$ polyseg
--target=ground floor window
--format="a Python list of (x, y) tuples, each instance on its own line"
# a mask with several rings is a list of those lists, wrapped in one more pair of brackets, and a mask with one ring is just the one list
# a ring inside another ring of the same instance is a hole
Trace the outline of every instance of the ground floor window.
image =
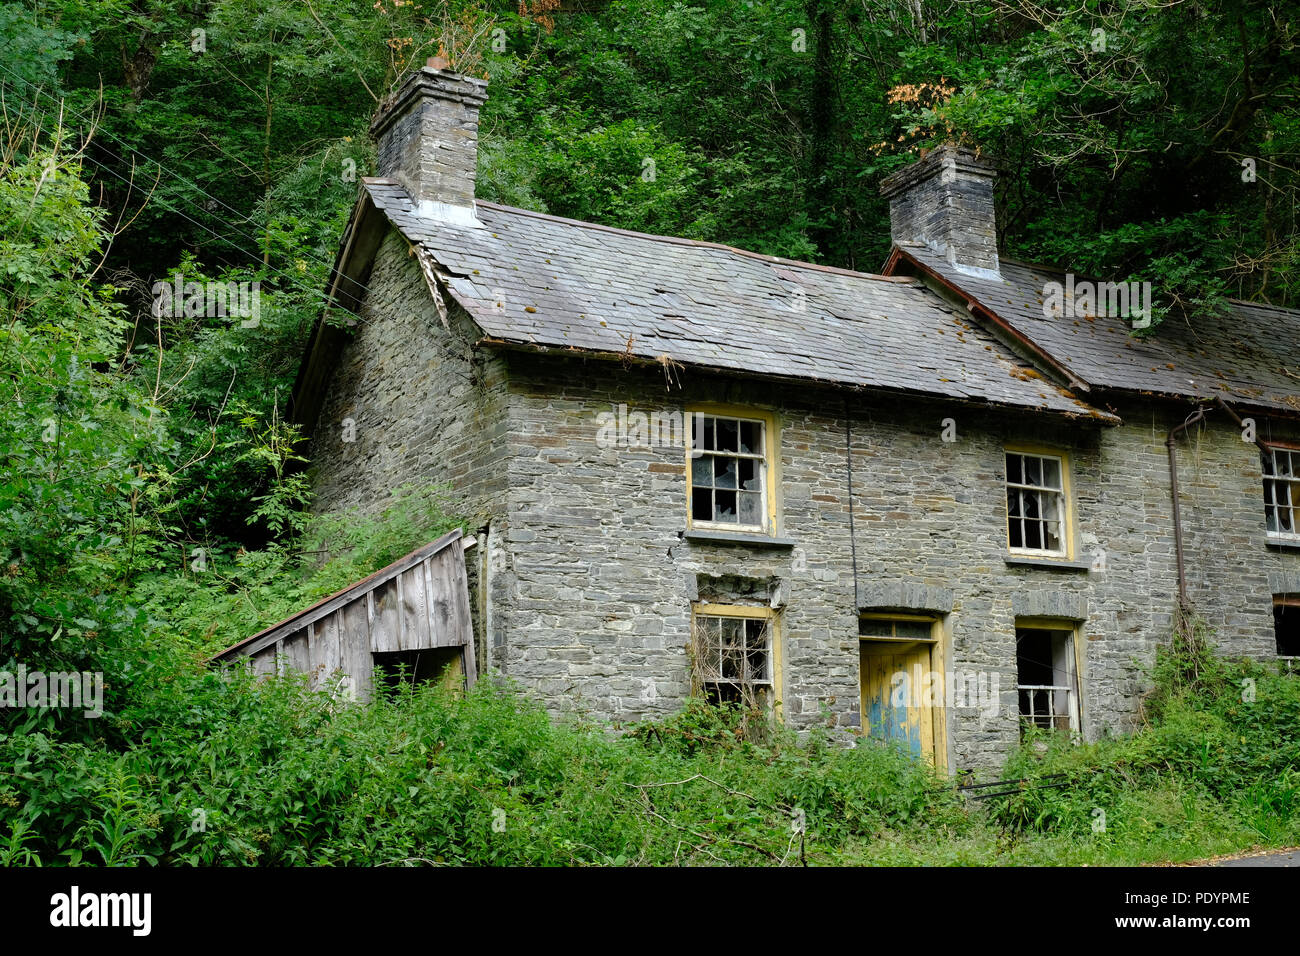
[(1274, 623), (1277, 655), (1283, 657), (1300, 657), (1300, 596), (1275, 595), (1273, 601)]
[(777, 631), (775, 614), (770, 608), (741, 605), (700, 604), (695, 606), (692, 625), (693, 635), (694, 669), (697, 685), (705, 697), (714, 703), (735, 702), (749, 710), (774, 704), (777, 673)]
[(1079, 697), (1075, 651), (1075, 629), (1071, 625), (1046, 622), (1017, 622), (1016, 635), (1017, 665), (1017, 689), (1022, 730), (1031, 727), (1071, 731), (1079, 730)]

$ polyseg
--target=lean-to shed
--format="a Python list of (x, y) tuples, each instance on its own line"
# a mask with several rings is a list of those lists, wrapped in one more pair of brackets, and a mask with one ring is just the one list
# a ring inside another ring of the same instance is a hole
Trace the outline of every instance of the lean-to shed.
[(477, 674), (464, 552), (475, 543), (457, 529), (400, 559), (385, 568), (215, 655), (214, 662), (249, 658), (258, 674), (294, 671), (312, 674), (316, 685), (339, 673), (346, 691), (359, 700), (368, 700), (373, 692), (376, 665), (393, 675), (404, 665), (409, 677), (416, 680), (439, 678), (472, 687)]

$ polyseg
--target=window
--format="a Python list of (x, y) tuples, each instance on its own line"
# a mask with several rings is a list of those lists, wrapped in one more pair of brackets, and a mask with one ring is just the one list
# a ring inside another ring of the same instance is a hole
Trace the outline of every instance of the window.
[(927, 641), (934, 640), (934, 622), (933, 618), (910, 617), (902, 618), (874, 615), (862, 615), (859, 620), (859, 638), (910, 640), (918, 640)]
[(749, 709), (772, 704), (776, 679), (775, 620), (773, 612), (768, 608), (712, 604), (696, 606), (693, 618), (693, 641), (697, 682), (707, 699), (713, 702), (737, 702)]
[(692, 414), (691, 429), (692, 449), (688, 458), (690, 526), (737, 531), (768, 532), (772, 529), (769, 517), (771, 464), (769, 448), (773, 421), (767, 416), (747, 417), (697, 412)]
[(1271, 455), (1261, 455), (1264, 480), (1264, 491), (1266, 526), (1269, 536), (1273, 537), (1300, 540), (1300, 531), (1297, 527), (1297, 487), (1300, 483), (1295, 467), (1300, 464), (1300, 451), (1279, 447), (1270, 447)]
[(1025, 626), (1018, 623), (1016, 631), (1017, 665), (1017, 691), (1022, 729), (1029, 727), (1062, 730), (1078, 730), (1079, 724), (1073, 628), (1059, 625)]
[(1300, 657), (1300, 596), (1291, 596), (1275, 595), (1273, 599), (1273, 607), (1277, 656), (1282, 657)]
[(1008, 543), (1012, 551), (1061, 556), (1067, 556), (1067, 505), (1065, 460), (1061, 457), (1008, 451), (1005, 455), (1008, 528)]

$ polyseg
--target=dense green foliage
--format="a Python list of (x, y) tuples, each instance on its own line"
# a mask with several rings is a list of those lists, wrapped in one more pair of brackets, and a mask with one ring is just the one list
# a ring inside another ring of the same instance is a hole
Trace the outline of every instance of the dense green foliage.
[[(743, 734), (737, 716), (698, 701), (670, 720), (640, 725), (615, 738), (601, 728), (554, 721), (534, 705), (485, 681), (461, 701), (430, 685), (405, 686), (368, 707), (340, 705), (294, 678), (255, 684), (248, 675), (196, 671), (189, 660), (160, 644), (128, 707), (112, 718), (116, 731), (134, 741), (122, 749), (57, 741), (41, 731), (0, 735), (0, 864), (33, 862), (247, 864), (772, 864), (880, 862), (1127, 862), (1187, 858), (1254, 845), (1294, 844), (1300, 836), (1300, 680), (1261, 667), (1203, 659), (1201, 680), (1180, 688), (1172, 675), (1186, 656), (1162, 663), (1153, 724), (1133, 737), (1078, 747), (1030, 739), (1008, 769), (1027, 780), (1023, 792), (970, 802), (901, 752), (869, 741), (845, 750), (819, 730), (800, 743), (788, 731)], [(1244, 679), (1255, 681), (1255, 700), (1242, 702)]]
[[(412, 859), (531, 862), (771, 861), (797, 858), (787, 817), (805, 811), (811, 859), (934, 858), (924, 839), (944, 833), (963, 859), (1058, 853), (1047, 833), (1073, 840), (1060, 852), (1139, 858), (1142, 838), (1187, 832), (1198, 847), (1295, 839), (1295, 680), (1257, 672), (1258, 702), (1234, 704), (1230, 682), (1246, 675), (1207, 662), (1193, 694), (1170, 677), (1157, 722), (1136, 739), (1020, 756), (1013, 773), (1090, 772), (1075, 787), (1032, 791), (971, 814), (944, 788), (892, 753), (790, 741), (739, 742), (705, 710), (619, 740), (561, 725), (487, 687), (460, 705), (428, 692), (341, 711), (297, 686), (226, 681), (202, 668), (201, 658), (455, 526), (435, 489), (409, 489), (374, 519), (308, 518), (309, 485), (286, 404), (358, 184), (373, 164), (367, 120), (406, 68), (439, 51), (491, 83), (480, 135), (481, 197), (633, 229), (677, 234), (853, 268), (878, 269), (889, 237), (879, 178), (940, 141), (970, 143), (1000, 158), (999, 218), (1010, 253), (1116, 277), (1150, 277), (1165, 308), (1212, 308), (1226, 295), (1297, 305), (1297, 62), (1295, 8), (1266, 0), (1019, 5), (999, 0), (699, 0), (589, 0), (561, 13), (555, 0), (377, 0), (29, 0), (0, 6), (0, 480), (0, 666), (103, 671), (108, 715), (93, 721), (59, 711), (0, 711), (0, 860), (346, 862)], [(155, 310), (155, 282), (259, 282), (259, 321)], [(1092, 807), (1111, 808), (1106, 835), (1088, 830)], [(205, 836), (189, 830), (194, 808), (211, 811)]]

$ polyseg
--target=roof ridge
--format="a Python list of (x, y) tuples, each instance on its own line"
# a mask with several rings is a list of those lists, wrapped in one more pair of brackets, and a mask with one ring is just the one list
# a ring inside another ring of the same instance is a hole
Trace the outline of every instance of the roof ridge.
[[(1047, 273), (1074, 274), (1077, 278), (1082, 278), (1086, 281), (1101, 282), (1114, 280), (1104, 280), (1092, 274), (1074, 273), (1069, 269), (1042, 263), (1032, 262), (1008, 256), (1001, 256), (1002, 261), (1025, 268), (1029, 270)], [(1259, 308), (1265, 308), (1290, 314), (1300, 317), (1300, 309), (1277, 305), (1271, 303), (1247, 300), (1229, 296), (1225, 301), (1238, 305)]]

